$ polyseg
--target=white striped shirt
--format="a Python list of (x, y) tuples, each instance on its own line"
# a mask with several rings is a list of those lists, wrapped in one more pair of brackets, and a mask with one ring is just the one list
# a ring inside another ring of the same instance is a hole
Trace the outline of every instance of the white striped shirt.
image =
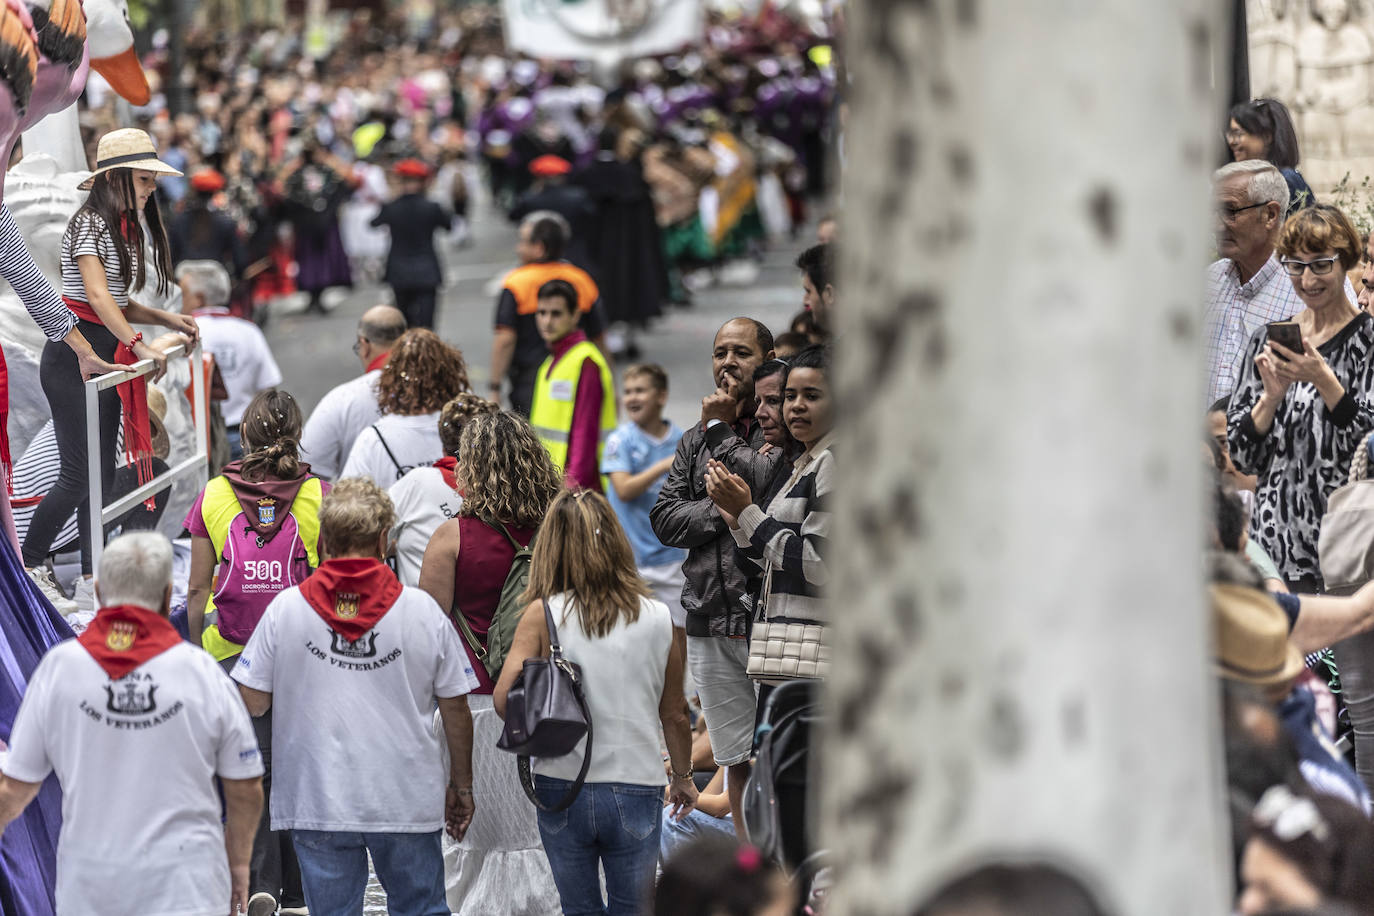
[[(91, 210), (83, 209), (73, 216), (61, 240), (61, 264), (62, 296), (82, 302), (88, 301), (77, 258), (84, 255), (98, 256), (104, 267), (109, 293), (121, 310), (127, 308), (129, 301), (128, 287), (121, 279), (119, 261), (115, 237), (101, 217)], [(131, 276), (137, 273), (138, 253), (131, 248)]]
[(61, 341), (77, 323), (76, 317), (63, 302), (35, 262), (25, 243), (21, 232), (8, 207), (0, 204), (0, 276), (10, 284), (30, 315), (50, 341)]

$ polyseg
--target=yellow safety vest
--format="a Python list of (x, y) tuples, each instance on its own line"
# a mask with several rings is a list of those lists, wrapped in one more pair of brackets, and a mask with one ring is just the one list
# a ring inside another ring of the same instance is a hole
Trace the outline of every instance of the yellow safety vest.
[(616, 426), (617, 417), (614, 381), (611, 371), (599, 349), (589, 341), (581, 341), (570, 348), (555, 365), (551, 354), (540, 367), (534, 392), (530, 420), (532, 427), (548, 451), (554, 464), (562, 474), (565, 469), (578, 385), (584, 360), (591, 359), (599, 369), (603, 394), (600, 416), (597, 457), (599, 469), (605, 441)]
[[(243, 510), (227, 478), (220, 476), (210, 480), (206, 487), (201, 505), (202, 518), (215, 551), (216, 571), (222, 563), (231, 523)], [(319, 537), (319, 510), (324, 496), (320, 478), (310, 477), (302, 485), (292, 503), (291, 514), (295, 517), (298, 531), (312, 568), (317, 568), (320, 564), (317, 548)], [(205, 609), (206, 624), (202, 634), (202, 647), (217, 660), (223, 660), (241, 653), (244, 647), (222, 636), (214, 617), (214, 588), (212, 587)]]

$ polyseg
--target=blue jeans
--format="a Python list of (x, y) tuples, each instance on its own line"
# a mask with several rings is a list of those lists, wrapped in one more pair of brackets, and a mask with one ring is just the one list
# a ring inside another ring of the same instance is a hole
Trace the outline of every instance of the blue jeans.
[[(606, 916), (635, 916), (641, 912), (646, 892), (651, 886), (658, 853), (663, 791), (661, 787), (613, 783), (586, 783), (569, 809), (556, 813), (538, 812), (538, 826), (546, 855), (551, 866), (565, 916)], [(558, 803), (572, 783), (568, 781), (535, 775), (535, 792), (545, 806)], [(604, 869), (608, 901), (602, 900), (598, 863)]]
[(663, 863), (667, 862), (678, 849), (701, 837), (712, 836), (726, 837), (733, 840), (737, 837), (733, 821), (730, 816), (718, 818), (697, 809), (690, 810), (681, 820), (674, 821), (670, 815), (671, 808), (663, 807), (661, 815), (661, 823), (660, 858)]
[(368, 875), (368, 852), (387, 898), (388, 912), (394, 916), (449, 916), (450, 912), (446, 902), (443, 860), (439, 830), (429, 833), (365, 833), (292, 830), (292, 834), (308, 908), (312, 916), (361, 916)]

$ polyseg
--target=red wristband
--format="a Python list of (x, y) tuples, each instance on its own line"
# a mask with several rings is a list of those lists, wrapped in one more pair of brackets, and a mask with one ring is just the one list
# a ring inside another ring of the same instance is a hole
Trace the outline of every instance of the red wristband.
[(142, 332), (136, 332), (134, 336), (125, 344), (131, 351), (135, 345), (143, 340), (144, 336)]

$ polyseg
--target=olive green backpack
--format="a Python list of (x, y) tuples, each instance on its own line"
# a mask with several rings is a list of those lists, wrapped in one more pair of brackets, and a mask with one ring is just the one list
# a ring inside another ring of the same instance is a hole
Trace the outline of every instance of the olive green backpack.
[(520, 545), (505, 526), (491, 523), (483, 519), (483, 523), (503, 534), (516, 550), (488, 630), (485, 644), (475, 633), (459, 607), (453, 605), (452, 615), (469, 647), (484, 666), (493, 681), (498, 679), (512, 643), (515, 632), (525, 607), (522, 600), (529, 578), (534, 539), (526, 546)]

